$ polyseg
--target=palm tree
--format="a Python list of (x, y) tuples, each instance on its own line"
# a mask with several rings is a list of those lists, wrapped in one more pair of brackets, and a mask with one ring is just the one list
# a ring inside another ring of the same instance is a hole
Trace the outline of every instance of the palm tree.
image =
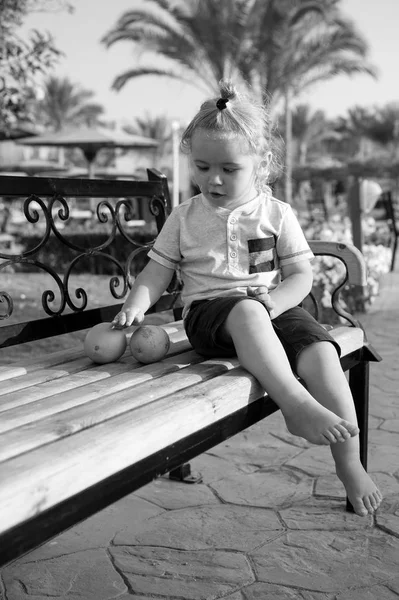
[[(114, 89), (119, 90), (132, 78), (148, 75), (162, 75), (192, 82), (207, 93), (215, 94), (220, 78), (230, 78), (250, 86), (259, 98), (269, 97), (272, 109), (282, 97), (286, 99), (287, 185), (290, 177), (290, 99), (315, 82), (343, 73), (374, 72), (371, 66), (365, 63), (367, 44), (350, 22), (342, 18), (337, 10), (338, 0), (200, 0), (144, 0), (140, 6), (123, 14), (113, 28), (104, 36), (103, 41), (108, 47), (125, 39), (133, 42), (138, 60), (130, 69), (117, 76), (113, 83)], [(291, 198), (288, 184), (286, 201)]]
[(342, 151), (346, 157), (355, 157), (361, 160), (368, 158), (371, 145), (369, 132), (374, 119), (372, 109), (361, 106), (354, 106), (347, 110), (347, 115), (343, 117), (338, 117), (334, 126), (335, 131), (341, 136), (341, 143)]
[[(36, 122), (53, 131), (58, 131), (66, 127), (83, 125), (90, 126), (97, 124), (99, 122), (99, 118), (104, 112), (103, 106), (97, 103), (91, 102), (95, 92), (84, 89), (79, 85), (74, 83), (68, 78), (59, 78), (55, 76), (50, 76), (45, 81), (43, 85), (43, 97), (35, 102), (35, 112)], [(57, 152), (59, 164), (64, 165), (65, 161), (65, 148), (59, 148)]]
[[(217, 92), (219, 79), (226, 78), (242, 80), (262, 95), (266, 92), (273, 97), (276, 91), (281, 91), (281, 55), (291, 31), (291, 26), (296, 26), (309, 11), (320, 10), (327, 1), (335, 3), (335, 0), (200, 0), (144, 0), (140, 6), (123, 14), (113, 28), (101, 40), (109, 47), (118, 42), (128, 40), (133, 43), (138, 63), (114, 79), (113, 88), (119, 90), (132, 78), (147, 75), (162, 75), (188, 81), (198, 86), (208, 94)], [(142, 64), (143, 51), (148, 60)]]
[(41, 123), (52, 130), (57, 131), (67, 126), (77, 125), (84, 125), (89, 126), (98, 123), (99, 118), (104, 112), (103, 106), (97, 103), (91, 102), (94, 92), (82, 88), (67, 78), (59, 78), (55, 76), (51, 76), (44, 82), (43, 89), (43, 98), (37, 103), (37, 116)]
[[(308, 161), (309, 152), (320, 151), (320, 147), (325, 141), (336, 140), (341, 140), (342, 135), (336, 131), (332, 123), (326, 117), (324, 111), (320, 110), (313, 110), (309, 104), (298, 104), (292, 110), (292, 135), (295, 147), (293, 155), (295, 164), (302, 166)], [(279, 125), (279, 130), (285, 135), (284, 127), (286, 123), (282, 122)]]
[(154, 139), (155, 139), (160, 143), (154, 151), (155, 168), (159, 168), (162, 160), (167, 153), (171, 153), (171, 144), (172, 128), (170, 122), (166, 116), (153, 116), (148, 113), (141, 117), (136, 117), (134, 123), (131, 125), (125, 125), (124, 130), (128, 133), (136, 134)]
[(376, 108), (366, 128), (366, 135), (374, 142), (381, 146), (384, 146), (388, 151), (392, 158), (398, 158), (399, 126), (399, 102), (391, 102), (380, 108)]

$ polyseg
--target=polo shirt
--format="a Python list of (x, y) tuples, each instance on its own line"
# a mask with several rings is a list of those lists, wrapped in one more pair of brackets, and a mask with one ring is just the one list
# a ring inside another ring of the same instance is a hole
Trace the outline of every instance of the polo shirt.
[(148, 255), (152, 259), (170, 269), (179, 269), (183, 285), (181, 297), (184, 305), (183, 318), (187, 313), (192, 301), (231, 295), (247, 295), (247, 286), (265, 286), (271, 291), (281, 282), (281, 267), (304, 260), (311, 260), (314, 256), (306, 240), (300, 225), (290, 205), (263, 192), (247, 203), (232, 210), (221, 207), (214, 207), (201, 193), (185, 201), (171, 212)]

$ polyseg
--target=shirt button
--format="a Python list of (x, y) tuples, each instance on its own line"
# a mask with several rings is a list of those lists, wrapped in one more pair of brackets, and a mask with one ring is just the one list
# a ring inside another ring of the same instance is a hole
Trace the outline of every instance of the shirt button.
[(230, 237), (231, 240), (235, 241), (237, 239), (237, 235), (234, 234), (233, 233)]
[(234, 258), (237, 256), (237, 253), (233, 251), (233, 252), (230, 253), (230, 255), (233, 259)]
[(229, 222), (232, 223), (236, 223), (237, 219), (235, 217), (231, 217)]

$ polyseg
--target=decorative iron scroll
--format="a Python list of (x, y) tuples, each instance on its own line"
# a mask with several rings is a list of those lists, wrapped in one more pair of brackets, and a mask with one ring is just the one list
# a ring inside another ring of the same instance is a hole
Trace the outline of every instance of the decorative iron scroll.
[[(113, 204), (108, 200), (102, 200), (97, 204), (96, 215), (97, 223), (108, 224), (110, 231), (106, 238), (99, 246), (85, 247), (74, 243), (64, 235), (57, 224), (56, 217), (62, 224), (70, 219), (70, 209), (66, 198), (59, 194), (50, 197), (46, 203), (39, 195), (33, 194), (24, 200), (23, 212), (28, 223), (35, 225), (40, 219), (44, 219), (44, 229), (41, 239), (34, 247), (25, 249), (19, 254), (0, 252), (0, 274), (8, 268), (18, 265), (30, 265), (48, 274), (55, 283), (59, 296), (58, 307), (53, 306), (57, 296), (51, 288), (42, 292), (42, 305), (45, 312), (51, 316), (62, 315), (67, 307), (75, 312), (84, 311), (88, 302), (87, 292), (81, 287), (71, 291), (70, 278), (79, 262), (87, 258), (98, 257), (111, 263), (118, 274), (110, 276), (109, 289), (114, 299), (122, 299), (127, 293), (131, 285), (131, 268), (139, 254), (148, 252), (155, 239), (143, 244), (132, 237), (125, 229), (125, 224), (131, 219), (131, 204), (129, 199), (120, 199)], [(77, 253), (71, 261), (61, 277), (51, 264), (38, 259), (38, 254), (45, 250), (51, 236), (55, 236), (60, 244)], [(158, 226), (166, 220), (168, 209), (167, 201), (162, 195), (149, 198), (149, 208), (152, 215), (156, 217)], [(119, 234), (132, 248), (124, 264), (107, 251), (115, 242)], [(0, 291), (0, 320), (9, 318), (13, 312), (14, 303), (9, 291)]]

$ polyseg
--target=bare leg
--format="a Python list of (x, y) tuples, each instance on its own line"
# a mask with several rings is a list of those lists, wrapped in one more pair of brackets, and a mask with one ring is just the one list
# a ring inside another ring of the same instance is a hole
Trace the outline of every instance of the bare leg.
[[(311, 394), (324, 406), (342, 418), (352, 423), (357, 423), (353, 399), (349, 385), (340, 364), (336, 350), (330, 342), (320, 342), (311, 345), (300, 353), (298, 360), (297, 372), (304, 381)], [(341, 480), (354, 509), (357, 514), (364, 516), (375, 511), (381, 503), (382, 495), (362, 466), (359, 454), (359, 436), (351, 437), (347, 436), (345, 443), (332, 445), (331, 450), (335, 462), (337, 475)]]
[(280, 407), (290, 433), (303, 437), (314, 444), (325, 445), (343, 441), (351, 436), (357, 435), (359, 430), (355, 422), (346, 421), (321, 405), (304, 387), (293, 374), (284, 349), (274, 331), (268, 314), (264, 307), (261, 303), (248, 299), (240, 302), (235, 305), (225, 322), (223, 332), (225, 336), (232, 339), (241, 365), (256, 377), (266, 391)]

